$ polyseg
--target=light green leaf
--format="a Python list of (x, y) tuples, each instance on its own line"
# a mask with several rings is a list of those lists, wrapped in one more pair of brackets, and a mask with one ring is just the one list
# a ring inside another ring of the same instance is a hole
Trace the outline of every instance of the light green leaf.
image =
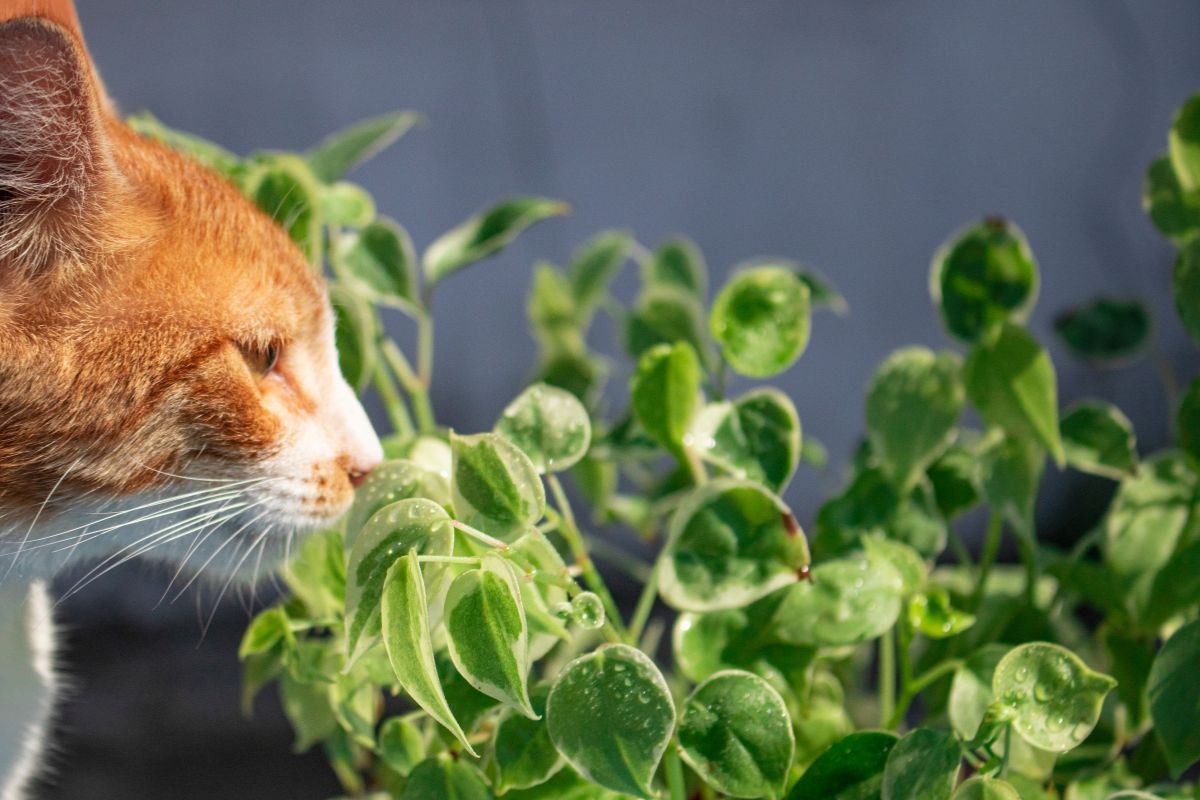
[[(394, 564), (408, 553), (445, 556), (452, 554), (454, 536), (449, 517), (445, 510), (435, 502), (420, 497), (398, 501), (383, 508), (371, 517), (352, 547), (347, 563), (346, 616), (346, 651), (351, 664), (379, 637), (380, 600), (386, 577)], [(432, 583), (443, 573), (442, 565), (431, 565), (430, 574)]]
[(720, 478), (693, 491), (671, 517), (666, 544), (658, 561), (659, 590), (665, 602), (680, 610), (705, 611), (743, 606), (797, 580), (797, 572), (810, 561), (805, 537), (783, 502), (754, 482)]
[(1168, 149), (1170, 160), (1181, 187), (1188, 192), (1200, 191), (1200, 95), (1192, 95), (1177, 111), (1168, 135)]
[(282, 708), (295, 733), (293, 752), (301, 753), (329, 737), (339, 726), (333, 712), (331, 692), (332, 686), (327, 683), (307, 683), (298, 681), (285, 672), (279, 677), (279, 687)]
[(638, 358), (657, 345), (685, 342), (692, 346), (705, 363), (711, 360), (703, 324), (703, 309), (697, 298), (678, 286), (669, 285), (651, 285), (640, 294), (636, 305), (624, 319), (623, 340), (625, 348), (632, 357)]
[(827, 647), (857, 644), (877, 637), (894, 625), (899, 615), (904, 587), (902, 576), (889, 562), (860, 557), (820, 561), (811, 571), (811, 580), (800, 582), (789, 588), (776, 617), (773, 633), (776, 642)]
[(984, 645), (969, 656), (955, 672), (952, 680), (947, 709), (952, 728), (961, 739), (969, 741), (976, 737), (987, 711), (993, 700), (992, 681), (996, 666), (1010, 649), (1006, 644), (990, 643)]
[(409, 776), (399, 800), (493, 800), (493, 796), (482, 774), (471, 764), (443, 756), (429, 758), (417, 765)]
[(1165, 751), (1172, 775), (1176, 780), (1191, 765), (1200, 759), (1200, 725), (1196, 724), (1200, 716), (1200, 683), (1195, 672), (1200, 661), (1200, 621), (1192, 621), (1172, 634), (1154, 660), (1148, 684), (1149, 706), (1156, 733)]
[(996, 336), (977, 344), (968, 355), (963, 371), (967, 395), (986, 421), (1003, 429), (1014, 436), (1034, 438), (1046, 448), (1060, 467), (1066, 462), (1059, 433), (1056, 378), (1053, 365), (1048, 355), (1025, 330), (1010, 324), (1003, 324)]
[(126, 117), (127, 124), (138, 134), (161, 142), (176, 151), (185, 154), (207, 167), (226, 176), (231, 175), (240, 163), (238, 157), (229, 151), (203, 138), (167, 127), (147, 110)]
[(888, 756), (898, 740), (893, 733), (879, 731), (855, 732), (836, 741), (811, 764), (791, 790), (787, 800), (879, 800), (882, 791), (883, 775)]
[(1071, 351), (1080, 358), (1104, 365), (1118, 363), (1130, 358), (1143, 350), (1149, 340), (1151, 323), (1149, 312), (1140, 301), (1101, 297), (1097, 297), (1084, 306), (1061, 314), (1055, 321), (1055, 331)]
[(1200, 464), (1200, 378), (1196, 378), (1190, 384), (1181, 401), (1176, 419), (1176, 428), (1180, 449), (1193, 460), (1193, 464)]
[(311, 263), (315, 263), (321, 253), (322, 234), (320, 212), (320, 186), (303, 159), (287, 154), (270, 154), (267, 166), (256, 172), (249, 196), (261, 210), (282, 227), (300, 248)]
[(238, 659), (244, 661), (250, 656), (264, 653), (273, 650), (277, 644), (290, 642), (294, 644), (294, 636), (289, 619), (282, 606), (275, 606), (257, 614), (244, 632), (238, 651)]
[(888, 538), (879, 533), (873, 533), (862, 537), (862, 547), (869, 561), (885, 562), (894, 567), (902, 579), (903, 592), (906, 597), (921, 589), (926, 582), (929, 571), (929, 565), (917, 550), (906, 543)]
[(452, 434), (453, 472), (452, 491), (455, 509), (461, 520), (494, 536), (508, 540), (522, 534), (539, 521), (545, 513), (545, 491), (537, 471), (531, 461), (516, 445), (496, 434), (483, 434), (464, 436)]
[(985, 497), (992, 509), (1004, 515), (1023, 537), (1034, 537), (1034, 507), (1045, 460), (1044, 450), (1034, 441), (1009, 436), (1003, 436), (988, 444), (979, 454), (980, 469)]
[(450, 489), (448, 481), (439, 474), (427, 469), (408, 459), (398, 459), (385, 462), (374, 469), (355, 493), (354, 503), (346, 517), (346, 547), (353, 547), (363, 526), (381, 508), (404, 499), (415, 498), (426, 498), (444, 506), (450, 505)]
[(527, 304), (527, 315), (534, 333), (543, 352), (555, 354), (582, 354), (586, 349), (584, 342), (579, 310), (566, 276), (551, 264), (539, 262), (535, 267)]
[(311, 168), (318, 178), (326, 182), (336, 181), (356, 167), (388, 147), (421, 120), (421, 115), (413, 112), (395, 112), (362, 121), (329, 136), (307, 153), (306, 157)]
[(957, 635), (974, 624), (975, 616), (953, 607), (949, 596), (945, 589), (935, 587), (927, 591), (919, 593), (910, 598), (908, 606), (908, 615), (909, 623), (913, 629), (932, 639), (948, 638)]
[(1194, 238), (1183, 245), (1179, 251), (1173, 272), (1172, 287), (1176, 310), (1185, 330), (1194, 342), (1200, 343), (1200, 239)]
[(383, 641), (398, 682), (414, 701), (434, 719), (452, 733), (472, 756), (477, 755), (448, 705), (439, 680), (430, 633), (425, 586), (416, 550), (410, 549), (388, 572), (384, 582), (381, 603)]
[(505, 409), (495, 427), (495, 432), (519, 447), (529, 458), (539, 473), (559, 472), (569, 468), (581, 459), (587, 451), (591, 441), (591, 423), (587, 410), (575, 396), (565, 390), (539, 382), (527, 388)]
[(673, 452), (679, 451), (698, 403), (700, 378), (700, 366), (692, 346), (682, 342), (671, 345), (659, 345), (647, 351), (641, 358), (630, 382), (631, 400), (634, 412), (648, 435)]
[(801, 442), (800, 420), (790, 399), (777, 389), (767, 387), (751, 391), (732, 402), (708, 404), (695, 416), (684, 442), (702, 458), (722, 468), (735, 477), (759, 481), (777, 493), (787, 485), (799, 462)]
[(392, 717), (384, 722), (380, 727), (378, 738), (378, 750), (381, 760), (390, 768), (400, 774), (406, 775), (426, 757), (425, 738), (413, 720), (405, 717)]
[(380, 219), (370, 223), (357, 232), (344, 235), (339, 242), (339, 256), (335, 263), (339, 268), (339, 273), (358, 285), (375, 303), (388, 305), (413, 312), (420, 304), (417, 294), (415, 270), (415, 255), (410, 237), (402, 227), (388, 219)]
[(977, 776), (964, 782), (954, 793), (952, 800), (1023, 800), (1015, 788), (1006, 781), (996, 778)]
[(1014, 714), (1012, 722), (1014, 730), (1034, 747), (1054, 752), (1064, 752), (1082, 744), (1098, 721), (1103, 698), (1117, 685), (1111, 677), (1089, 669), (1078, 656), (1060, 645), (1043, 642), (1033, 642), (1016, 646), (996, 665), (991, 691), (998, 702)]
[(608, 645), (572, 661), (560, 673), (547, 699), (546, 716), (551, 738), (559, 751), (582, 776), (603, 787), (648, 800), (656, 795), (650, 783), (671, 737), (675, 720), (675, 707), (665, 681), (655, 665), (644, 653), (625, 645)]
[(332, 689), (334, 715), (340, 727), (359, 745), (373, 749), (376, 745), (374, 730), (380, 706), (380, 691), (369, 679), (365, 679), (361, 674), (350, 673), (337, 676)]
[(500, 719), (493, 739), (489, 770), (495, 789), (502, 794), (512, 789), (523, 789), (545, 783), (565, 766), (565, 762), (551, 740), (544, 716), (548, 687), (543, 685), (531, 692), (532, 706), (539, 719), (532, 719), (507, 711)]
[(327, 530), (310, 535), (299, 548), (294, 557), (281, 572), (283, 578), (290, 592), (302, 602), (310, 618), (331, 618), (343, 612), (345, 604), (346, 573), (344, 544), (342, 534), (336, 530)]
[(732, 670), (714, 675), (696, 688), (686, 700), (680, 719), (678, 735), (682, 758), (709, 784), (726, 795), (739, 798), (781, 797), (794, 753), (795, 743), (791, 720), (783, 700), (767, 682), (748, 672)]
[(642, 264), (642, 280), (645, 285), (667, 285), (680, 288), (702, 302), (707, 294), (708, 277), (706, 264), (699, 248), (694, 242), (685, 237), (675, 237), (662, 243), (648, 260)]
[[(566, 589), (548, 583), (544, 584), (531, 579), (519, 581), (522, 601), (529, 627), (529, 647), (530, 661), (538, 661), (558, 642), (568, 638), (568, 632), (562, 622), (552, 611), (557, 606), (567, 600)], [(510, 558), (526, 567), (530, 575), (537, 574), (554, 578), (564, 578), (568, 575), (566, 565), (553, 545), (542, 532), (533, 529), (512, 543), (509, 553)]]
[(493, 551), (484, 554), (480, 568), (466, 571), (455, 578), (447, 594), (445, 617), (449, 654), (459, 672), (477, 690), (506, 704), (530, 717), (536, 716), (530, 704), (527, 687), (529, 667), (528, 630), (516, 573), (509, 563)]
[(374, 371), (377, 356), (375, 346), (380, 326), (375, 310), (362, 296), (343, 284), (333, 284), (328, 288), (336, 322), (335, 335), (340, 371), (350, 385), (357, 391), (362, 392), (370, 381)]
[(889, 472), (901, 492), (907, 492), (924, 471), (945, 449), (952, 439), (966, 399), (960, 379), (960, 360), (952, 353), (935, 354), (926, 348), (912, 347), (894, 352), (877, 370), (868, 390), (866, 405), (867, 426), (873, 451)]
[(988, 218), (957, 232), (935, 252), (931, 268), (930, 291), (947, 331), (956, 338), (969, 343), (978, 342), (990, 331), (1006, 321), (1023, 322), (1038, 295), (1038, 268), (1024, 235), (1017, 226), (1002, 218)]
[(425, 250), (422, 262), (427, 284), (432, 287), (449, 275), (471, 264), (495, 254), (512, 242), (518, 234), (538, 221), (567, 213), (571, 208), (563, 202), (539, 197), (520, 197), (503, 202), (473, 216), (438, 238)]
[(1092, 400), (1078, 403), (1065, 412), (1060, 423), (1060, 431), (1067, 463), (1078, 470), (1118, 480), (1137, 472), (1137, 458), (1134, 432), (1130, 421), (1118, 408), (1104, 401)]
[(889, 752), (884, 772), (881, 795), (882, 800), (948, 800), (952, 795), (960, 767), (961, 753), (959, 744), (953, 735), (928, 728), (918, 728), (900, 739)]
[(738, 669), (749, 671), (766, 680), (781, 693), (795, 693), (810, 682), (808, 672), (816, 655), (815, 648), (774, 643), (770, 641), (770, 626), (786, 591), (780, 591), (742, 609), (728, 609), (700, 614), (688, 612), (678, 615), (672, 634), (673, 651), (677, 670), (690, 680), (698, 683), (723, 670)]
[(591, 309), (605, 293), (621, 267), (625, 263), (634, 244), (634, 240), (628, 232), (612, 230), (599, 233), (588, 240), (573, 254), (567, 270), (570, 280), (571, 292), (577, 306), (585, 311)]
[(1179, 182), (1169, 157), (1163, 156), (1154, 160), (1148, 168), (1143, 186), (1142, 203), (1144, 209), (1160, 232), (1180, 245), (1200, 228), (1200, 198), (1194, 193), (1185, 192)]
[(335, 183), (321, 186), (319, 190), (320, 215), (326, 226), (339, 227), (361, 228), (370, 224), (375, 217), (375, 207), (373, 198), (365, 189), (358, 185), (347, 181), (339, 181)]
[(803, 352), (808, 342), (810, 327), (810, 301), (808, 287), (787, 267), (769, 263), (761, 263), (742, 270), (729, 280), (715, 298), (709, 320), (711, 333), (721, 347), (726, 360), (735, 371), (751, 377), (770, 377), (790, 367)]

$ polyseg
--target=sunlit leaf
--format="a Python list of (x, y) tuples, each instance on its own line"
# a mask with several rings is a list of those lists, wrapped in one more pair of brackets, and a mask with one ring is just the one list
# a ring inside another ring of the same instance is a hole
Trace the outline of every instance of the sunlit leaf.
[(672, 451), (679, 451), (698, 404), (700, 377), (700, 366), (693, 348), (688, 344), (681, 342), (674, 345), (659, 345), (647, 351), (640, 359), (635, 373), (630, 380), (630, 394), (634, 412), (647, 434)]
[(380, 509), (397, 501), (412, 498), (425, 498), (447, 507), (450, 503), (450, 490), (448, 481), (439, 474), (408, 459), (399, 459), (384, 462), (373, 470), (363, 484), (356, 490), (354, 503), (346, 518), (346, 543), (349, 548), (354, 545), (363, 526)]
[(591, 441), (591, 423), (587, 410), (575, 396), (565, 390), (539, 383), (529, 387), (507, 406), (495, 426), (495, 431), (519, 447), (530, 459), (539, 473), (558, 472), (569, 468), (579, 461), (587, 451)]
[(538, 221), (567, 213), (570, 206), (559, 201), (538, 197), (522, 197), (509, 200), (476, 214), (438, 238), (425, 250), (422, 261), (427, 285), (432, 286), (466, 266), (495, 254), (512, 242), (521, 232)]
[(811, 572), (811, 580), (801, 582), (789, 588), (777, 615), (773, 631), (774, 640), (784, 643), (831, 647), (860, 643), (877, 637), (894, 625), (899, 615), (904, 584), (902, 576), (889, 562), (856, 557), (818, 562)]
[(1192, 95), (1177, 111), (1168, 135), (1168, 149), (1170, 160), (1180, 184), (1185, 191), (1194, 192), (1200, 189), (1200, 95)]
[(1142, 201), (1143, 208), (1160, 232), (1180, 244), (1200, 229), (1200, 194), (1185, 192), (1179, 182), (1169, 157), (1163, 156), (1154, 160), (1148, 168), (1143, 186)]
[(739, 271), (728, 281), (715, 298), (710, 315), (710, 330), (731, 367), (739, 373), (752, 377), (770, 377), (788, 368), (800, 357), (807, 345), (810, 331), (810, 301), (808, 288), (797, 275), (785, 266), (761, 263)]
[(537, 471), (531, 461), (516, 445), (496, 434), (452, 435), (453, 469), (452, 490), (455, 508), (460, 519), (497, 537), (508, 539), (516, 537), (538, 522), (545, 512), (545, 491)]
[(1132, 424), (1118, 408), (1106, 402), (1093, 400), (1076, 404), (1065, 412), (1060, 423), (1060, 431), (1067, 463), (1073, 467), (1082, 471), (1119, 480), (1125, 476), (1134, 474), (1137, 469), (1136, 443)]
[(770, 387), (754, 390), (731, 402), (708, 404), (694, 418), (685, 442), (703, 459), (717, 465), (734, 476), (758, 481), (777, 492), (782, 491), (795, 471), (800, 458), (801, 432), (800, 420), (791, 401), (780, 391)]
[(910, 598), (908, 606), (908, 619), (912, 628), (930, 638), (936, 639), (956, 636), (974, 623), (974, 616), (953, 606), (947, 592), (943, 589), (936, 587), (926, 592), (919, 593)]
[(395, 112), (362, 121), (329, 136), (307, 153), (307, 160), (314, 173), (323, 181), (331, 182), (339, 179), (356, 167), (389, 146), (421, 120), (421, 115), (411, 112)]

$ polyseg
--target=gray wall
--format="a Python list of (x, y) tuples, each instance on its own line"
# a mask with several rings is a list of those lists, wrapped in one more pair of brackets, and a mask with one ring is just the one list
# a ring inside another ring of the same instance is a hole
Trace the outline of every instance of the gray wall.
[[(1054, 314), (1097, 293), (1140, 294), (1153, 304), (1163, 357), (1189, 377), (1198, 365), (1171, 310), (1167, 282), (1171, 255), (1138, 208), (1143, 166), (1163, 148), (1172, 110), (1200, 84), (1200, 4), (1187, 0), (1123, 3), (1117, 0), (724, 2), (716, 0), (502, 0), (237, 1), (78, 0), (89, 45), (113, 95), (127, 111), (149, 108), (169, 124), (205, 135), (236, 150), (305, 147), (343, 124), (397, 107), (421, 110), (430, 122), (356, 176), (421, 244), (482, 205), (506, 195), (535, 192), (565, 198), (576, 206), (571, 219), (546, 223), (500, 259), (446, 284), (439, 296), (435, 400), (446, 422), (466, 431), (486, 428), (528, 375), (535, 354), (522, 317), (530, 263), (541, 256), (561, 263), (574, 244), (604, 226), (631, 228), (648, 245), (673, 232), (688, 232), (703, 246), (717, 283), (739, 261), (762, 254), (786, 255), (820, 267), (849, 297), (849, 317), (819, 316), (809, 352), (779, 383), (795, 400), (806, 428), (827, 443), (836, 463), (826, 474), (803, 471), (789, 496), (805, 520), (838, 481), (838, 467), (862, 430), (862, 391), (876, 363), (903, 343), (944, 344), (925, 286), (930, 254), (951, 231), (983, 213), (1006, 213), (1024, 228), (1041, 263), (1043, 287), (1032, 327), (1047, 340)], [(286, 737), (268, 706), (259, 727), (236, 720), (232, 649), (246, 613), (231, 606), (200, 649), (193, 609), (143, 612), (164, 583), (127, 570), (66, 609), (77, 646), (67, 655), (79, 676), (79, 698), (66, 711), (71, 736), (56, 797), (325, 797), (319, 764), (286, 756)], [(1151, 359), (1109, 374), (1078, 366), (1052, 343), (1065, 403), (1087, 394), (1108, 397), (1127, 409), (1147, 450), (1166, 440), (1165, 403)], [(1051, 531), (1079, 531), (1072, 513), (1107, 490), (1102, 483), (1058, 483), (1041, 509)]]

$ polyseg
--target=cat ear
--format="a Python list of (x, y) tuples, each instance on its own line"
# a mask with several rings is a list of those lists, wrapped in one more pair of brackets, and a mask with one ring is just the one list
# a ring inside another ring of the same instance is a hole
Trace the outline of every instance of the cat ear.
[(0, 24), (0, 278), (15, 271), (35, 275), (66, 259), (79, 259), (98, 242), (98, 220), (106, 188), (115, 172), (111, 162), (98, 93), (89, 63), (79, 39), (57, 24), (28, 17)]

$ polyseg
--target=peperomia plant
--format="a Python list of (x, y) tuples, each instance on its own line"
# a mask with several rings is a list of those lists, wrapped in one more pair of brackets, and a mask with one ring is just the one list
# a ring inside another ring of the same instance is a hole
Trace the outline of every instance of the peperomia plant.
[[(342, 175), (406, 131), (415, 117), (399, 114), (364, 122), (302, 154), (263, 153), (245, 159), (141, 117), (136, 125), (221, 171), (279, 221), (331, 281), (343, 371), (354, 386), (377, 391), (395, 429), (385, 442), (390, 460), (369, 476), (342, 526), (310, 537), (283, 573), (291, 596), (254, 617), (241, 646), (247, 712), (257, 691), (276, 682), (300, 751), (321, 744), (348, 796), (379, 798), (781, 798), (813, 800), (1194, 798), (1197, 790), (1186, 778), (1200, 751), (1200, 379), (1175, 400), (1177, 448), (1141, 457), (1128, 419), (1110, 403), (1090, 399), (1060, 412), (1052, 358), (1023, 324), (1038, 295), (1038, 266), (1022, 231), (1004, 218), (985, 218), (954, 234), (933, 258), (930, 295), (956, 351), (906, 346), (881, 363), (868, 387), (864, 436), (841, 492), (817, 509), (811, 542), (782, 496), (800, 463), (825, 461), (786, 394), (766, 385), (729, 397), (728, 374), (764, 380), (793, 366), (808, 344), (813, 310), (844, 307), (842, 296), (818, 273), (780, 258), (747, 262), (710, 299), (705, 264), (695, 244), (680, 237), (648, 251), (624, 231), (603, 232), (582, 245), (565, 269), (537, 264), (527, 311), (542, 357), (529, 387), (497, 414), (493, 431), (460, 433), (439, 426), (430, 399), (434, 293), (441, 281), (497, 252), (529, 225), (567, 210), (559, 201), (521, 197), (484, 210), (417, 252), (401, 225), (377, 216), (370, 196)], [(1184, 328), (1200, 343), (1200, 95), (1181, 109), (1169, 136), (1169, 153), (1150, 166), (1145, 199), (1150, 218), (1179, 247), (1173, 291)], [(1064, 553), (1039, 541), (1034, 506), (1046, 462), (1116, 483), (1115, 496), (1103, 520)], [(1150, 336), (1149, 314), (1135, 301), (1101, 297), (1059, 318), (1055, 329), (1071, 352), (1105, 367), (1137, 357)], [(628, 362), (627, 392), (601, 392), (612, 362), (589, 348), (595, 315), (614, 318)], [(414, 360), (383, 333), (380, 312), (407, 315), (418, 327)], [(642, 587), (637, 597), (614, 597), (591, 555), (598, 551)], [(618, 271), (637, 265), (641, 292), (628, 307), (608, 291)], [(978, 557), (959, 538), (964, 515), (976, 511), (989, 521)], [(641, 537), (653, 560), (636, 558), (612, 532), (623, 525)], [(1016, 544), (1020, 565), (997, 563), (1005, 534)]]

